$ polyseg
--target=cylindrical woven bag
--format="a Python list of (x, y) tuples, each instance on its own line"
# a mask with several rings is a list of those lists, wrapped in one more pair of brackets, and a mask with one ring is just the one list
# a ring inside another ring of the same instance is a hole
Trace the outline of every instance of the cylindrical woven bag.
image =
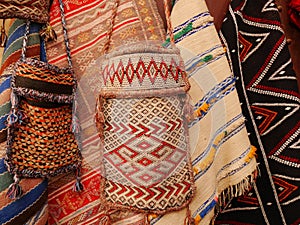
[[(154, 213), (161, 214), (187, 207), (192, 199), (194, 192), (194, 180), (190, 158), (187, 122), (186, 114), (189, 107), (187, 91), (190, 87), (183, 65), (179, 50), (174, 46), (174, 37), (170, 48), (163, 47), (161, 43), (151, 42), (128, 44), (115, 49), (108, 53), (113, 26), (119, 0), (116, 0), (112, 14), (111, 27), (108, 32), (108, 41), (104, 46), (104, 56), (99, 60), (100, 68), (96, 78), (100, 84), (100, 89), (96, 105), (95, 121), (100, 136), (103, 141), (103, 150), (101, 154), (103, 161), (104, 173), (102, 177), (102, 197), (104, 205), (111, 208), (134, 210), (148, 214)], [(167, 5), (165, 0), (165, 9), (167, 14)]]
[(97, 103), (96, 121), (99, 132), (103, 140), (104, 147), (103, 154), (105, 173), (103, 189), (103, 194), (107, 204), (113, 207), (131, 209), (144, 212), (161, 214), (184, 207), (191, 201), (193, 194), (193, 176), (190, 161), (188, 134), (186, 113), (188, 108), (188, 97), (186, 93), (190, 86), (183, 68), (179, 50), (175, 48), (168, 49), (161, 46), (149, 43), (124, 46), (106, 55), (102, 62), (100, 76), (102, 85)]

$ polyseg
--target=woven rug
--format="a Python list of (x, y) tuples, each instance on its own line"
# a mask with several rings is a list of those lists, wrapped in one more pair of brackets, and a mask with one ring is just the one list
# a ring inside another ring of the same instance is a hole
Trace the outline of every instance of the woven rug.
[[(101, 209), (100, 198), (101, 157), (100, 150), (102, 148), (94, 122), (94, 117), (96, 97), (93, 93), (96, 82), (86, 88), (87, 83), (83, 82), (79, 84), (79, 99), (80, 123), (82, 131), (80, 137), (80, 143), (84, 160), (82, 181), (85, 189), (81, 195), (77, 195), (71, 192), (69, 187), (73, 184), (73, 175), (60, 176), (49, 181), (49, 224), (106, 224), (107, 214)], [(110, 15), (112, 5), (108, 1), (98, 0), (81, 0), (77, 1), (65, 1), (66, 20), (70, 42), (74, 71), (80, 81), (86, 74), (86, 70), (94, 65), (95, 59), (99, 58), (105, 39), (108, 24), (105, 22)], [(117, 16), (119, 19), (112, 35), (112, 47), (119, 46), (126, 43), (132, 43), (147, 40), (163, 40), (165, 34), (162, 27), (162, 22), (155, 6), (155, 2), (151, 0), (121, 0), (119, 10)], [(50, 63), (59, 66), (66, 66), (67, 62), (63, 42), (63, 37), (61, 32), (60, 13), (57, 0), (53, 0), (50, 17), (50, 23), (56, 31), (58, 38), (57, 42), (47, 43), (47, 57)], [(140, 224), (145, 219), (139, 215), (124, 213), (116, 213), (112, 222), (117, 222), (124, 221), (124, 224)]]
[(246, 125), (250, 135), (251, 142), (257, 146), (260, 175), (254, 188), (247, 195), (240, 197), (229, 203), (218, 217), (215, 224), (245, 224), (298, 225), (300, 221), (300, 169), (300, 140), (300, 102), (296, 78), (293, 70), (288, 48), (279, 18), (279, 13), (273, 0), (253, 1), (233, 0), (226, 18), (223, 24), (221, 36), (227, 48), (228, 55), (235, 75), (238, 79), (236, 83), (239, 96), (243, 105), (243, 112), (247, 119)]

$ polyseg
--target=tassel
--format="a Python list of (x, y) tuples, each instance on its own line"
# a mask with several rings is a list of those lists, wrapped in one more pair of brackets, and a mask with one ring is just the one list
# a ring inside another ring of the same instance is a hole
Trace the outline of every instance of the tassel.
[(191, 212), (189, 208), (189, 207), (188, 205), (186, 213), (186, 217), (184, 221), (184, 225), (195, 225), (195, 219), (191, 216)]
[(72, 122), (71, 129), (74, 134), (78, 134), (80, 131), (80, 129), (79, 120), (77, 116), (73, 115), (72, 120)]
[(255, 146), (251, 146), (250, 151), (246, 157), (245, 160), (248, 164), (250, 162), (252, 158), (256, 157), (256, 153), (257, 149)]
[(14, 183), (11, 184), (8, 189), (6, 196), (11, 199), (16, 199), (22, 196), (22, 189), (20, 185), (19, 184), (19, 179), (16, 174), (14, 177)]
[(5, 31), (5, 21), (3, 18), (3, 24), (1, 28), (0, 41), (0, 47), (5, 47), (6, 45), (7, 39), (7, 35)]
[(19, 110), (17, 113), (17, 115), (19, 123), (20, 124), (24, 123), (26, 121), (27, 117), (24, 111), (23, 110)]
[(80, 174), (80, 169), (78, 169), (80, 168), (76, 169), (76, 181), (74, 185), (73, 190), (75, 192), (80, 192), (84, 190), (83, 183), (82, 185)]
[(146, 215), (145, 213), (145, 223), (143, 224), (148, 225), (150, 225), (150, 220), (147, 213)]
[(18, 120), (18, 116), (14, 113), (12, 112), (7, 118), (7, 125), (10, 126), (14, 125)]
[(207, 112), (210, 106), (209, 104), (205, 102), (206, 103), (204, 103), (194, 112), (194, 116), (195, 118), (203, 116), (202, 115), (202, 114)]
[(51, 41), (55, 41), (57, 40), (57, 36), (54, 29), (53, 28), (48, 22), (45, 27), (40, 31), (40, 35), (45, 41), (46, 42)]

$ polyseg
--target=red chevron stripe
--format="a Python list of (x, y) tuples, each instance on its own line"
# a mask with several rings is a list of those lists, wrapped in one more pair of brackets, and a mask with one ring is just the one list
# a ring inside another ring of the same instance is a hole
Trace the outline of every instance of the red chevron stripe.
[(125, 195), (126, 197), (133, 196), (135, 192), (130, 186), (127, 186), (127, 187), (129, 190), (129, 192)]
[(175, 190), (175, 188), (171, 186), (166, 186), (167, 189), (169, 189), (169, 191), (166, 196), (166, 198), (168, 198), (172, 195)]
[(127, 187), (119, 183), (118, 184), (119, 188), (120, 188), (122, 189), (117, 192), (118, 195), (122, 195), (122, 194), (127, 192)]
[(162, 198), (166, 193), (167, 192), (163, 189), (159, 187), (156, 187), (154, 188), (160, 192), (155, 198), (155, 200), (158, 200)]
[(119, 187), (115, 184), (117, 183), (111, 182), (108, 181), (109, 185), (110, 183), (111, 188), (106, 190), (110, 193), (111, 193), (115, 192), (118, 188)]
[(149, 188), (147, 188), (146, 187), (145, 192), (146, 190), (148, 195), (143, 199), (147, 201), (153, 198), (154, 198), (154, 197), (156, 193)]
[(180, 184), (176, 183), (175, 185), (178, 189), (176, 191), (174, 195), (177, 196), (178, 196), (182, 189), (183, 188)]
[(137, 199), (142, 197), (144, 195), (144, 191), (143, 193), (140, 188), (136, 187), (132, 187), (136, 190), (137, 194), (133, 197)]

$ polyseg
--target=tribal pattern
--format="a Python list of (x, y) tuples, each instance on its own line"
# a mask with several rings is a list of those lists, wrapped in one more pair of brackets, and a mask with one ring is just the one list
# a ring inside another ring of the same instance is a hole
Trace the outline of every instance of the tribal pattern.
[(175, 48), (171, 48), (169, 49), (162, 47), (157, 42), (157, 45), (138, 44), (125, 46), (106, 55), (105, 60), (101, 60), (102, 66), (100, 74), (99, 74), (102, 79), (103, 86), (101, 89), (102, 92), (112, 93), (116, 95), (119, 91), (124, 92), (125, 90), (128, 96), (128, 92), (138, 90), (142, 92), (149, 91), (154, 95), (155, 95), (154, 91), (156, 90), (173, 88), (182, 88), (182, 91), (186, 91), (189, 87), (185, 71), (182, 68), (183, 63), (181, 58), (179, 56), (179, 50)]
[(256, 183), (256, 187), (247, 194), (228, 203), (217, 219), (216, 224), (254, 224), (293, 225), (299, 223), (299, 212), (300, 203), (299, 199), (300, 191), (299, 175), (300, 161), (299, 147), (300, 131), (300, 96), (298, 90), (296, 76), (293, 70), (286, 40), (282, 27), (277, 7), (273, 0), (256, 1), (242, 0), (233, 0), (231, 4), (227, 17), (224, 21), (221, 36), (227, 49), (228, 57), (237, 80), (236, 85), (240, 99), (243, 103), (242, 107), (243, 113), (247, 119), (246, 125), (249, 132), (251, 142), (258, 147), (258, 154), (259, 166), (261, 174)]
[(105, 193), (108, 200), (110, 202), (136, 207), (146, 210), (155, 210), (160, 213), (169, 208), (179, 207), (185, 204), (192, 196), (192, 178), (189, 167), (186, 134), (184, 130), (183, 111), (182, 97), (174, 97), (135, 99), (109, 99), (104, 106), (104, 114), (106, 122), (104, 137), (105, 148), (104, 153), (104, 165), (106, 169), (106, 177), (108, 181), (106, 182)]

